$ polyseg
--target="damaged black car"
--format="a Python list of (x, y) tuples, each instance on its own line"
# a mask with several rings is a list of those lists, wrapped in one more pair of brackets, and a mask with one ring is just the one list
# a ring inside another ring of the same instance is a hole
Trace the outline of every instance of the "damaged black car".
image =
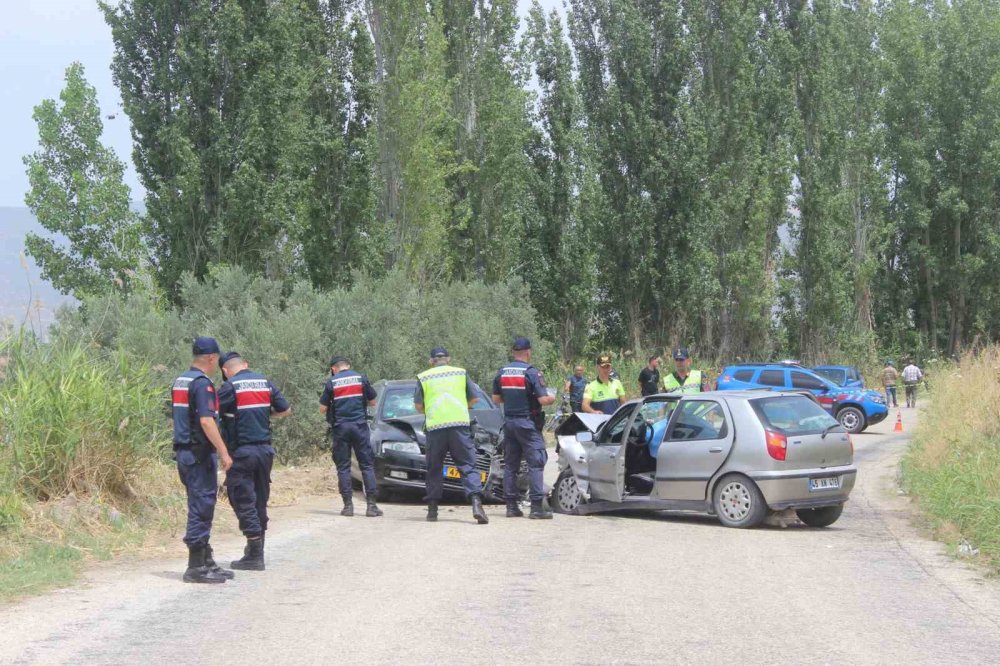
[[(373, 385), (378, 395), (376, 404), (369, 415), (379, 501), (386, 501), (397, 495), (407, 495), (413, 498), (423, 497), (427, 470), (426, 451), (425, 418), (416, 408), (413, 401), (417, 380), (404, 380), (380, 381)], [(477, 455), (476, 467), (479, 472), (484, 491), (484, 500), (491, 502), (503, 502), (503, 463), (502, 442), (503, 410), (493, 403), (489, 395), (478, 386), (473, 385), (478, 399), (470, 409), (471, 427)], [(461, 477), (449, 453), (444, 460), (444, 490), (446, 497), (457, 500), (463, 497)], [(519, 493), (523, 495), (527, 488), (526, 466), (522, 463), (518, 481)], [(360, 487), (361, 475), (356, 459), (352, 459), (352, 478)]]

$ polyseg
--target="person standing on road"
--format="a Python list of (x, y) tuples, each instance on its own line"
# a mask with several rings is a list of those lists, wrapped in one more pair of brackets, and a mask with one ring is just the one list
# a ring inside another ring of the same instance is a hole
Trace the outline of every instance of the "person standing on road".
[(691, 361), (688, 349), (683, 347), (675, 348), (672, 355), (675, 363), (675, 370), (664, 377), (663, 386), (665, 391), (686, 394), (700, 393), (705, 390), (703, 375), (700, 370), (691, 370)]
[(320, 411), (325, 414), (333, 432), (332, 456), (337, 469), (339, 490), (343, 501), (342, 516), (354, 516), (353, 493), (351, 474), (351, 456), (352, 450), (360, 467), (367, 504), (366, 517), (380, 517), (384, 513), (376, 504), (377, 488), (374, 466), (374, 454), (370, 441), (370, 430), (367, 419), (367, 406), (374, 406), (377, 395), (366, 376), (351, 369), (351, 362), (346, 356), (333, 356), (330, 362), (331, 375), (326, 382), (320, 401)]
[(280, 391), (263, 375), (250, 370), (247, 362), (236, 352), (232, 351), (220, 356), (219, 365), (225, 380), (218, 392), (223, 425), (223, 433), (234, 464), (226, 473), (225, 484), (230, 503), (239, 520), (239, 527), (247, 541), (242, 558), (231, 562), (232, 569), (264, 571), (264, 543), (268, 522), (267, 505), (270, 493), (270, 478), (275, 452), (272, 444), (271, 417), (281, 418), (291, 414), (291, 407)]
[(898, 407), (897, 398), (897, 390), (896, 386), (898, 379), (898, 374), (891, 360), (887, 360), (884, 368), (882, 372), (882, 381), (886, 398), (886, 404), (894, 407)]
[(582, 407), (584, 412), (594, 414), (613, 414), (618, 407), (626, 401), (625, 391), (620, 380), (611, 378), (612, 363), (610, 354), (605, 353), (598, 356), (596, 360), (598, 378), (586, 385)]
[(443, 495), (444, 461), (446, 454), (450, 453), (461, 478), (465, 492), (471, 503), (473, 516), (479, 524), (488, 524), (488, 518), (482, 505), (482, 481), (476, 465), (476, 453), (471, 434), (469, 409), (478, 399), (464, 368), (450, 366), (450, 354), (442, 347), (435, 347), (430, 354), (431, 368), (419, 374), (414, 394), (415, 408), (425, 415), (425, 426), (427, 454), (426, 497), (428, 504), (427, 522), (437, 522), (439, 504)]
[(583, 395), (588, 382), (584, 374), (585, 370), (582, 365), (576, 365), (574, 369), (574, 373), (568, 376), (564, 384), (563, 393), (569, 394), (571, 408), (573, 412), (582, 412)]
[(542, 374), (531, 363), (531, 343), (526, 337), (518, 337), (513, 340), (512, 351), (513, 360), (499, 370), (493, 381), (492, 391), (493, 402), (504, 405), (504, 490), (507, 508), (506, 517), (522, 517), (523, 513), (518, 505), (517, 477), (522, 457), (526, 460), (529, 477), (531, 509), (529, 519), (552, 519), (552, 513), (544, 508), (544, 486), (543, 475), (547, 457), (546, 446), (542, 434), (544, 423), (543, 407), (552, 404), (556, 398), (548, 394)]
[(659, 391), (660, 383), (660, 377), (659, 366), (660, 360), (658, 355), (649, 357), (647, 366), (640, 372), (638, 379), (641, 394), (643, 397), (655, 394)]
[(196, 337), (192, 345), (193, 360), (190, 368), (179, 376), (172, 385), (173, 446), (180, 479), (185, 487), (187, 498), (187, 522), (184, 540), (189, 552), (188, 565), (183, 577), (184, 582), (197, 583), (222, 583), (233, 577), (233, 573), (217, 566), (211, 553), (210, 537), (218, 489), (217, 468), (219, 460), (224, 470), (228, 471), (233, 463), (219, 429), (218, 416), (218, 400), (214, 385), (208, 373), (214, 373), (221, 352), (217, 341), (211, 337)]
[(923, 377), (922, 372), (912, 359), (908, 359), (908, 363), (902, 372), (902, 377), (904, 385), (906, 404), (908, 408), (916, 406), (916, 401), (917, 385)]

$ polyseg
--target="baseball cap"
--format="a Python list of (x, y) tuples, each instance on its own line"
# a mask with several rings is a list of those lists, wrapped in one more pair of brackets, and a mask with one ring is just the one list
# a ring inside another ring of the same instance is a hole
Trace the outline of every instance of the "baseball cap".
[(596, 364), (603, 367), (605, 366), (610, 367), (612, 364), (612, 359), (610, 354), (603, 353), (598, 355), (596, 359)]
[(349, 363), (349, 359), (345, 356), (341, 355), (336, 355), (331, 358), (329, 363), (330, 367), (336, 366), (341, 363)]
[(430, 355), (431, 358), (438, 358), (451, 356), (450, 355), (447, 350), (443, 347), (436, 347), (431, 350)]
[(515, 352), (516, 351), (530, 350), (532, 347), (529, 339), (523, 336), (519, 336), (514, 338), (512, 348)]
[(219, 364), (220, 369), (224, 367), (228, 363), (233, 360), (241, 358), (241, 356), (238, 352), (230, 351), (220, 355)]
[(686, 360), (690, 358), (689, 351), (686, 347), (679, 347), (674, 349), (672, 355), (674, 360)]
[(198, 356), (212, 354), (218, 354), (221, 350), (215, 338), (206, 336), (200, 336), (193, 339), (192, 352), (194, 356)]

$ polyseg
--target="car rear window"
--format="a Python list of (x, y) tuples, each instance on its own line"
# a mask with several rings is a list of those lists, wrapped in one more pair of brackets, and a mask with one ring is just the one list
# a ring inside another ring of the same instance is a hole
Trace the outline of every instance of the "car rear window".
[(831, 425), (837, 425), (839, 422), (809, 397), (797, 396), (780, 396), (753, 400), (751, 404), (762, 424), (769, 429), (777, 430), (787, 435), (803, 435), (821, 432)]
[(806, 373), (798, 371), (792, 371), (792, 386), (795, 388), (799, 388), (811, 390), (821, 390), (827, 388), (827, 385), (817, 378)]
[(761, 372), (758, 382), (759, 383), (766, 386), (776, 386), (780, 387), (785, 385), (785, 374), (784, 370), (765, 370)]
[(753, 374), (753, 370), (746, 369), (736, 371), (733, 375), (733, 378), (737, 381), (746, 382), (750, 382), (752, 378)]

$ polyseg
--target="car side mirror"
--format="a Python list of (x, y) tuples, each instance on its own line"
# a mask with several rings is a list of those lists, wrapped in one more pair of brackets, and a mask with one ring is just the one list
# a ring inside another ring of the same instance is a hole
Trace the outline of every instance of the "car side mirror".
[(581, 431), (576, 434), (576, 441), (583, 443), (594, 442), (594, 434), (589, 431)]

